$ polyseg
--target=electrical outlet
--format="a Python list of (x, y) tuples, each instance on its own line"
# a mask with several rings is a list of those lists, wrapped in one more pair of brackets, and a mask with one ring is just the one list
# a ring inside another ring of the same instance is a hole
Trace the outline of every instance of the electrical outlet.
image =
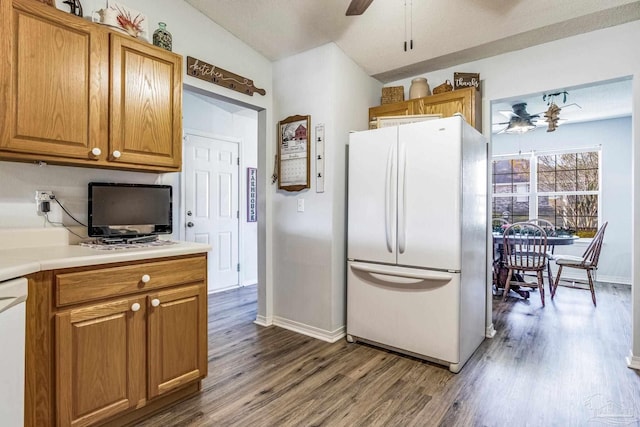
[(36, 190), (35, 199), (37, 202), (48, 201), (52, 200), (53, 196), (53, 191), (47, 190)]
[(36, 210), (39, 215), (43, 215), (45, 213), (50, 211), (50, 204), (53, 199), (53, 191), (47, 190), (36, 190), (35, 198), (36, 202)]

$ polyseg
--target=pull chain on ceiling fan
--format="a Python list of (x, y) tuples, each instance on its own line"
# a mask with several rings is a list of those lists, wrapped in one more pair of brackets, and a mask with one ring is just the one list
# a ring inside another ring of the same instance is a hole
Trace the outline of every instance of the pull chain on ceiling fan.
[[(413, 25), (412, 6), (413, 0), (409, 0), (409, 7), (407, 10), (407, 0), (404, 0), (404, 24), (405, 32), (404, 51), (413, 50), (413, 32), (412, 23)], [(355, 16), (362, 15), (374, 0), (351, 0), (351, 1), (346, 12), (346, 16)], [(407, 21), (410, 24), (407, 26)]]
[[(412, 0), (409, 0), (409, 47), (411, 51), (413, 49), (412, 26)], [(407, 49), (407, 0), (404, 1), (405, 33), (404, 50), (406, 53)]]

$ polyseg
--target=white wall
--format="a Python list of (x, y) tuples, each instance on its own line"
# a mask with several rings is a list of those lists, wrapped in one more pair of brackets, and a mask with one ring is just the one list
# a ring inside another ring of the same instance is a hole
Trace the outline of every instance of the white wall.
[[(491, 101), (527, 94), (615, 79), (629, 76), (633, 77), (632, 136), (632, 175), (629, 179), (635, 183), (640, 181), (640, 152), (637, 148), (640, 144), (640, 62), (640, 51), (637, 47), (637, 42), (640, 38), (640, 20), (625, 24), (572, 37), (442, 70), (425, 75), (433, 87), (447, 79), (451, 80), (454, 72), (479, 72), (482, 83), (483, 111), (489, 113)], [(633, 191), (632, 196), (632, 284), (640, 283), (640, 262), (638, 256), (640, 248), (640, 187), (632, 184)], [(633, 286), (632, 295), (632, 352), (627, 362), (640, 370), (640, 286)], [(488, 136), (491, 128), (491, 114), (483, 114), (483, 132)], [(411, 78), (387, 84), (391, 86), (402, 85), (409, 88)], [(489, 303), (487, 325), (489, 330), (491, 323), (491, 308)]]
[[(161, 183), (161, 176), (157, 174), (134, 172), (116, 171), (48, 165), (40, 166), (33, 164), (9, 162), (0, 162), (0, 220), (0, 228), (28, 228), (51, 227), (45, 223), (44, 217), (37, 214), (35, 199), (35, 190), (52, 190), (63, 206), (75, 217), (80, 221), (86, 224), (87, 220), (87, 201), (88, 183), (92, 181), (109, 182), (143, 183), (147, 184)], [(66, 216), (58, 205), (52, 202), (49, 217), (51, 221), (56, 222), (64, 221), (65, 225), (74, 225), (73, 220)], [(86, 237), (86, 229), (81, 231)]]
[(257, 262), (257, 223), (250, 223), (246, 221), (247, 216), (246, 181), (246, 167), (257, 167), (257, 112), (219, 101), (211, 101), (204, 96), (185, 91), (183, 97), (183, 124), (185, 131), (194, 130), (220, 137), (232, 138), (240, 141), (239, 146), (240, 161), (239, 176), (239, 199), (240, 219), (239, 242), (240, 283), (244, 286), (257, 283), (258, 279)]
[[(274, 63), (274, 108), (278, 121), (292, 115), (311, 115), (311, 141), (315, 139), (315, 126), (321, 123), (325, 125), (325, 193), (315, 193), (315, 143), (311, 143), (311, 188), (300, 192), (277, 191), (273, 198), (274, 216), (274, 323), (329, 340), (337, 340), (344, 332), (345, 306), (345, 148), (348, 141), (348, 130), (365, 130), (368, 125), (368, 107), (378, 102), (381, 84), (368, 76), (348, 58), (335, 44), (331, 43)], [(297, 212), (297, 201), (304, 198), (305, 212)], [(272, 185), (274, 193), (277, 187)]]
[[(602, 169), (601, 205), (600, 216), (602, 221), (609, 221), (604, 240), (597, 276), (599, 281), (631, 284), (631, 238), (632, 212), (631, 151), (631, 117), (573, 124), (567, 123), (551, 134), (541, 129), (521, 135), (505, 134), (493, 135), (493, 154), (510, 154), (522, 152), (592, 147), (601, 146)], [(555, 248), (555, 253), (581, 256), (589, 242), (579, 242), (571, 246), (559, 246)], [(564, 269), (563, 278), (587, 279), (584, 270), (572, 269)]]

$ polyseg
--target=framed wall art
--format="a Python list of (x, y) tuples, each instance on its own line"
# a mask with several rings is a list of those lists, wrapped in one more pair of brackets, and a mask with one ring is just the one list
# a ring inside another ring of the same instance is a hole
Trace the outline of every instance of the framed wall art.
[(278, 177), (279, 181), (278, 188), (287, 191), (300, 191), (310, 187), (310, 116), (295, 115), (286, 118), (278, 123)]

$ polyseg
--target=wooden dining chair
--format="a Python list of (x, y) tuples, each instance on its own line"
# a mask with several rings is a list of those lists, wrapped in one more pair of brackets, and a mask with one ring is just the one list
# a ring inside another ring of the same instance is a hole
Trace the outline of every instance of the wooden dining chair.
[[(493, 281), (496, 291), (500, 288), (504, 288), (504, 280), (506, 276), (500, 273), (503, 269), (501, 264), (502, 256), (500, 252), (503, 248), (496, 247), (495, 239), (492, 238), (492, 263)], [(502, 235), (505, 229), (510, 225), (508, 221), (500, 217), (492, 218), (492, 233), (496, 233), (498, 232)]]
[(551, 293), (551, 298), (554, 298), (560, 280), (563, 267), (568, 267), (586, 270), (590, 292), (591, 292), (593, 304), (596, 306), (596, 299), (592, 275), (591, 272), (597, 269), (599, 258), (601, 251), (604, 235), (608, 222), (604, 222), (581, 257), (566, 255), (557, 255), (553, 258), (558, 266), (558, 270), (554, 284)]
[[(544, 230), (548, 237), (556, 235), (556, 229), (555, 225), (551, 222), (545, 219), (541, 218), (536, 218), (526, 221), (540, 226)], [(551, 262), (554, 258), (554, 245), (549, 244), (546, 252), (547, 256), (547, 272), (549, 284), (549, 290), (551, 294), (554, 282), (551, 267)]]
[(533, 219), (529, 219), (527, 222), (535, 224), (541, 227), (546, 232), (547, 236), (553, 235), (555, 232), (556, 227), (553, 223), (545, 219), (541, 218), (535, 218)]
[(504, 261), (508, 270), (504, 293), (502, 299), (505, 300), (509, 292), (511, 285), (511, 280), (515, 272), (536, 272), (537, 283), (517, 282), (517, 286), (524, 286), (538, 289), (543, 307), (545, 306), (545, 302), (543, 272), (547, 264), (547, 236), (544, 230), (539, 226), (535, 224), (527, 222), (519, 222), (513, 224), (506, 229), (503, 236), (504, 256)]

